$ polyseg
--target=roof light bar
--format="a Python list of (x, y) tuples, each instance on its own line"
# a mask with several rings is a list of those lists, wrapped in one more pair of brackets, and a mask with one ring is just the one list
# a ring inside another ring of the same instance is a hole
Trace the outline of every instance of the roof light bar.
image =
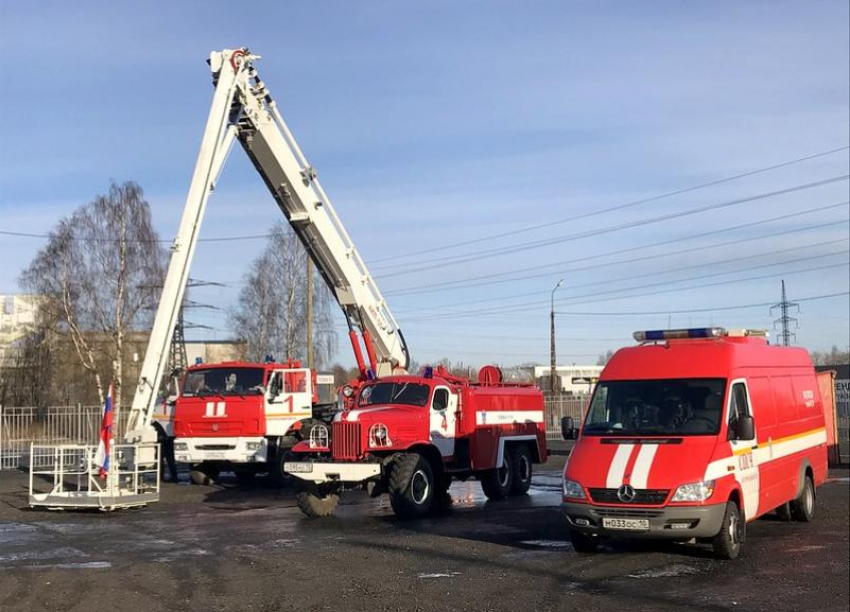
[(727, 332), (724, 328), (716, 327), (708, 328), (672, 329), (664, 330), (635, 331), (633, 335), (634, 339), (639, 342), (697, 338), (716, 338), (726, 336)]

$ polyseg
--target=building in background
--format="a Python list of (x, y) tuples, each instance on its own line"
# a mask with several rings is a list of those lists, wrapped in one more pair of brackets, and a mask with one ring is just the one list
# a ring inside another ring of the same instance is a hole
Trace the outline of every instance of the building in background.
[[(593, 389), (602, 371), (604, 366), (589, 365), (556, 366), (556, 373), (559, 379), (558, 386), (562, 393), (573, 395), (589, 394)], [(533, 374), (534, 378), (540, 388), (545, 389), (551, 388), (548, 383), (551, 370), (550, 366), (534, 366)]]
[(0, 294), (0, 365), (4, 364), (14, 351), (15, 343), (30, 332), (35, 322), (36, 307), (39, 302), (39, 296), (22, 294)]
[(235, 361), (244, 359), (247, 349), (246, 341), (238, 340), (185, 340), (187, 361), (190, 366), (197, 363), (200, 358), (202, 363), (219, 363), (227, 361)]

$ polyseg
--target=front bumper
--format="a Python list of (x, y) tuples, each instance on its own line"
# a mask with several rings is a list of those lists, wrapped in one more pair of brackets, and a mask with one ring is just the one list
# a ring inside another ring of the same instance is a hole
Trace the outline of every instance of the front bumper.
[(355, 483), (359, 484), (372, 479), (381, 477), (382, 465), (378, 463), (344, 463), (300, 461), (294, 462), (285, 462), (283, 471), (299, 479), (319, 484), (330, 482), (349, 483)]
[[(217, 437), (213, 438), (175, 438), (175, 461), (183, 463), (221, 462), (232, 463), (266, 463), (268, 455), (268, 444), (266, 438), (254, 437)], [(259, 448), (248, 449), (249, 443)]]
[[(602, 506), (583, 503), (563, 502), (563, 507), (567, 520), (571, 528), (583, 533), (615, 538), (684, 539), (713, 537), (720, 531), (726, 508), (725, 503), (701, 506), (680, 506), (631, 508), (620, 506)], [(632, 530), (610, 529), (603, 526), (604, 518), (621, 519), (648, 519), (649, 530)]]

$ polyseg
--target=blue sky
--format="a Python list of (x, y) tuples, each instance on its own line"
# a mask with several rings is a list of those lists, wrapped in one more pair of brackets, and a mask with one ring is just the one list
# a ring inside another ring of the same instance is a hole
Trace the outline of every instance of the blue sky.
[[(176, 230), (212, 94), (206, 60), (210, 50), (247, 46), (264, 57), (257, 66), (406, 332), (414, 358), (422, 363), (444, 357), (473, 364), (548, 361), (549, 292), (561, 277), (566, 281), (557, 294), (559, 361), (594, 364), (597, 354), (630, 343), (633, 329), (712, 324), (772, 328), (773, 318), (766, 306), (729, 310), (725, 307), (777, 302), (782, 277), (792, 299), (840, 293), (846, 295), (800, 303), (798, 343), (814, 350), (850, 344), (848, 292), (848, 181), (841, 180), (668, 220), (613, 231), (611, 227), (816, 183), (848, 174), (848, 150), (703, 189), (573, 221), (556, 222), (848, 145), (850, 129), (850, 19), (847, 2), (433, 2), (420, 4), (391, 2), (254, 3), (156, 2), (19, 3), (0, 2), (0, 103), (5, 121), (0, 141), (0, 231), (46, 232), (63, 216), (108, 188), (109, 180), (135, 180), (145, 188), (161, 236), (171, 238)], [(238, 148), (231, 157), (211, 203), (202, 234), (209, 237), (263, 233), (281, 214)], [(263, 244), (257, 240), (199, 246), (192, 276), (229, 285), (194, 290), (193, 299), (226, 308), (235, 302), (243, 272)], [(15, 291), (17, 275), (43, 243), (37, 239), (0, 236), (0, 293)], [(217, 328), (209, 337), (231, 337), (222, 312), (196, 312), (190, 318)], [(458, 244), (537, 225), (538, 229), (463, 246)], [(559, 242), (533, 249), (512, 247), (551, 239)], [(341, 335), (339, 360), (352, 362)], [(566, 236), (610, 228), (582, 239)]]

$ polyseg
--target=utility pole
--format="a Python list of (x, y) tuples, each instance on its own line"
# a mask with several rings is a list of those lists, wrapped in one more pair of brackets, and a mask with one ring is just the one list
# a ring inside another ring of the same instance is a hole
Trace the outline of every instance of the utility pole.
[(551, 292), (550, 331), (550, 351), (551, 355), (550, 374), (550, 387), (553, 394), (558, 392), (560, 386), (557, 381), (556, 358), (555, 314), (554, 305), (554, 295), (558, 288), (562, 286), (564, 279), (560, 279)]
[(307, 272), (306, 276), (307, 288), (307, 303), (306, 326), (307, 362), (307, 367), (313, 371), (314, 367), (313, 323), (314, 296), (313, 269), (313, 262), (311, 257), (307, 257)]
[(786, 346), (790, 346), (792, 342), (796, 340), (796, 334), (790, 331), (791, 324), (798, 328), (798, 320), (789, 315), (789, 310), (795, 309), (799, 313), (799, 304), (787, 301), (786, 290), (784, 280), (781, 280), (781, 301), (770, 308), (771, 314), (778, 310), (780, 314), (778, 318), (774, 320), (774, 330), (778, 325), (780, 329), (779, 336), (781, 345)]

